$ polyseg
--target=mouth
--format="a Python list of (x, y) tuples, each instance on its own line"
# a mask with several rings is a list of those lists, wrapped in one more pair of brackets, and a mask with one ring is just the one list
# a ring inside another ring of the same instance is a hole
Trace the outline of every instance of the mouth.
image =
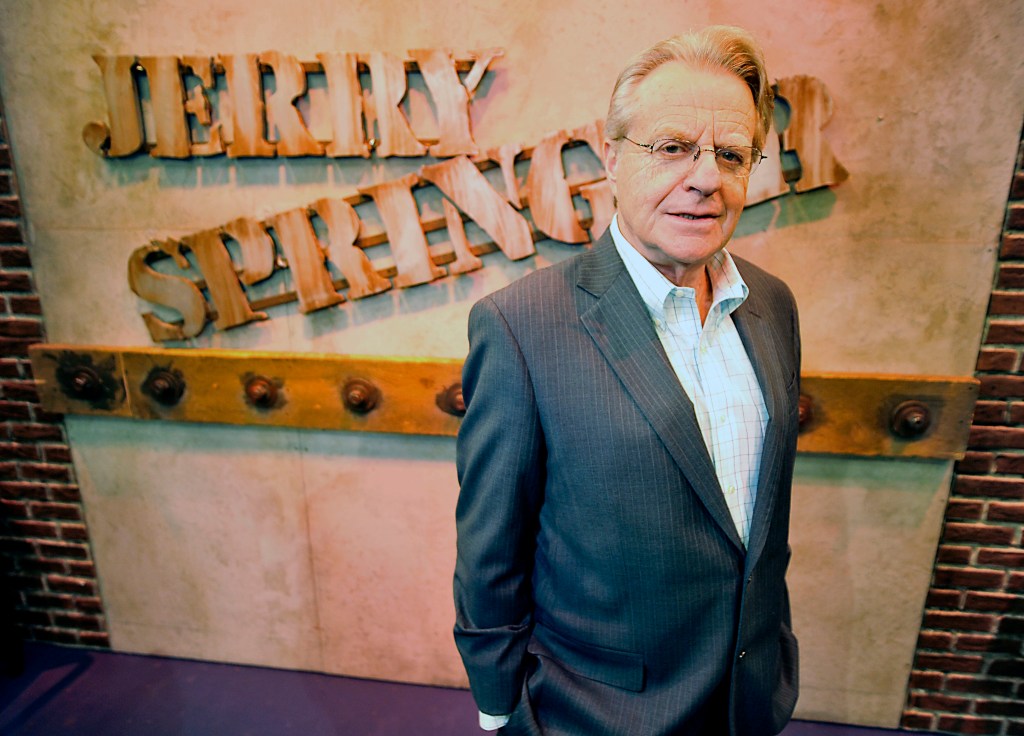
[(718, 215), (710, 213), (706, 214), (678, 213), (668, 213), (673, 216), (681, 219), (694, 221), (701, 220), (710, 220), (717, 219)]

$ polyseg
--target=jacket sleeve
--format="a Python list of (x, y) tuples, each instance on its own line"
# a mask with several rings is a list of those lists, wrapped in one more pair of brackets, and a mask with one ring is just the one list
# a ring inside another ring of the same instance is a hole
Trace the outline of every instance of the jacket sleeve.
[(518, 701), (525, 672), (526, 645), (532, 630), (533, 609), (531, 581), (539, 510), (543, 494), (545, 457), (543, 436), (528, 368), (519, 345), (497, 305), (488, 297), (474, 306), (469, 319), (470, 352), (463, 369), (463, 392), (467, 407), (457, 440), (457, 465), (460, 488), (456, 517), (458, 537), (454, 589), (456, 615), (455, 640), (469, 676), (472, 693), (481, 712), (492, 714), (509, 714)]

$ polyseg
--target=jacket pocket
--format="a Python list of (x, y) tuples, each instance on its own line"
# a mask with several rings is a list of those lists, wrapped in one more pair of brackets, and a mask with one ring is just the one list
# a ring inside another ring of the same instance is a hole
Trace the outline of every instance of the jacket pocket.
[(526, 650), (535, 655), (552, 659), (568, 670), (583, 677), (634, 692), (641, 692), (644, 687), (644, 666), (642, 656), (638, 653), (601, 647), (579, 641), (560, 634), (537, 622)]

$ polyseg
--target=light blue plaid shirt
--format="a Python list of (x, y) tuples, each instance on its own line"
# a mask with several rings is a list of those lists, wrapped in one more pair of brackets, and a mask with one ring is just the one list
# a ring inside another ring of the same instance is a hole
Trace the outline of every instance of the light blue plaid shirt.
[(745, 546), (748, 542), (768, 413), (755, 373), (730, 314), (743, 303), (749, 292), (731, 257), (723, 248), (707, 266), (714, 299), (702, 327), (693, 288), (675, 286), (626, 241), (618, 227), (616, 215), (609, 227), (613, 241), (654, 322), (656, 331), (682, 387), (691, 401), (721, 488), (740, 537)]

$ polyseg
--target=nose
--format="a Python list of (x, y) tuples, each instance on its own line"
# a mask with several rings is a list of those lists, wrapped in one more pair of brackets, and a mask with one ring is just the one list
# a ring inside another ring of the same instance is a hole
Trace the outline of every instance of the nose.
[(705, 196), (709, 196), (722, 188), (722, 175), (717, 162), (714, 149), (709, 147), (700, 149), (696, 158), (686, 176), (683, 183), (689, 188), (699, 190)]

